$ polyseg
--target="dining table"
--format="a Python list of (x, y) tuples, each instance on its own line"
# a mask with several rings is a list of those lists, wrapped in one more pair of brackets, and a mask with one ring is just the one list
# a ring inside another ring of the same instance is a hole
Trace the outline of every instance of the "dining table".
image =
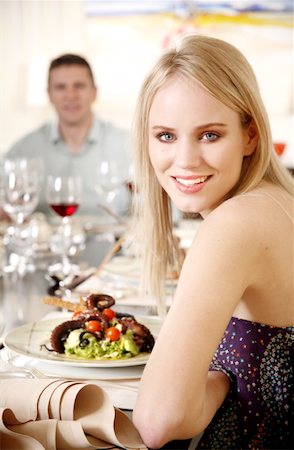
[[(164, 319), (157, 314), (156, 302), (151, 299), (143, 298), (139, 292), (138, 281), (141, 266), (122, 244), (125, 240), (126, 229), (120, 224), (110, 223), (96, 226), (82, 219), (84, 236), (84, 245), (78, 249), (72, 259), (77, 265), (79, 272), (59, 280), (48, 271), (48, 267), (53, 266), (57, 258), (47, 247), (35, 252), (35, 270), (20, 274), (16, 271), (2, 270), (0, 274), (0, 360), (1, 409), (3, 399), (21, 415), (26, 401), (32, 401), (21, 395), (21, 383), (32, 384), (32, 392), (39, 390), (45, 392), (44, 387), (51, 392), (54, 385), (56, 390), (70, 389), (66, 392), (83, 389), (84, 395), (90, 403), (103, 396), (106, 400), (100, 408), (101, 417), (108, 417), (106, 410), (114, 414), (118, 430), (110, 431), (119, 435), (122, 439), (113, 438), (112, 445), (99, 446), (92, 436), (93, 446), (84, 448), (145, 448), (143, 443), (139, 445), (133, 435), (136, 431), (131, 420), (141, 376), (148, 358), (120, 362), (82, 361), (68, 363), (63, 356), (50, 355), (40, 349), (56, 325), (71, 318), (73, 309), (66, 307), (71, 304), (75, 306), (88, 295), (95, 291), (113, 296), (115, 303), (113, 307), (117, 313), (130, 314), (147, 326), (156, 338)], [(168, 442), (163, 448), (179, 450), (196, 448), (199, 438)], [(167, 287), (167, 304), (171, 302), (176, 283), (174, 279)], [(29, 422), (43, 422), (39, 411), (38, 416), (29, 418)], [(79, 425), (82, 420), (73, 415), (73, 426)], [(124, 435), (134, 438), (133, 444), (123, 440)], [(61, 443), (68, 431), (60, 429)], [(55, 448), (72, 448), (69, 446), (60, 444)], [(75, 403), (80, 398), (83, 394), (76, 394)], [(51, 449), (48, 443), (43, 447), (34, 447)], [(36, 404), (42, 404), (41, 397)], [(9, 391), (13, 397), (9, 401)], [(186, 232), (181, 238), (187, 238)], [(35, 398), (28, 392), (29, 398)], [(19, 389), (20, 395), (14, 394)], [(91, 393), (94, 388), (99, 391)], [(188, 239), (192, 236), (189, 231)], [(121, 418), (120, 413), (126, 415)], [(16, 398), (23, 399), (17, 402)], [(62, 426), (64, 421), (59, 421)]]

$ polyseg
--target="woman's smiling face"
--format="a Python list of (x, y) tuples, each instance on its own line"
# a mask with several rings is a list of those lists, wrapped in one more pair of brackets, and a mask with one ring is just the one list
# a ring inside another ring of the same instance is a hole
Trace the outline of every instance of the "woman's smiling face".
[(243, 160), (244, 156), (252, 153), (256, 146), (256, 139), (250, 137), (250, 127), (242, 128), (239, 114), (222, 103), (207, 92), (197, 83), (182, 77), (173, 76), (156, 93), (150, 110), (149, 121), (149, 154), (153, 168), (161, 185), (179, 209), (184, 212), (198, 212), (205, 216), (219, 204), (239, 180)]

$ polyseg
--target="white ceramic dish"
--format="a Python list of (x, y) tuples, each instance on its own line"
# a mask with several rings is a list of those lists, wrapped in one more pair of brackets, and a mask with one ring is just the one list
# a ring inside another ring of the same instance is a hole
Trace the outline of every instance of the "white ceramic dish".
[[(29, 374), (30, 370), (33, 375), (41, 378), (44, 377), (51, 377), (82, 380), (135, 380), (140, 379), (145, 366), (143, 365), (127, 367), (117, 367), (114, 371), (113, 367), (108, 368), (94, 367), (85, 367), (71, 366), (60, 364), (53, 364), (21, 355), (11, 351), (6, 348), (1, 351), (5, 353), (3, 359), (7, 360), (15, 369), (10, 369), (10, 371), (0, 372), (0, 378), (7, 378), (22, 377), (33, 378)], [(23, 371), (24, 368), (26, 372)]]
[[(101, 279), (107, 282), (111, 281), (120, 282), (126, 284), (126, 283), (130, 286), (138, 288), (139, 286), (142, 269), (142, 263), (140, 260), (127, 256), (122, 255), (113, 257), (109, 263), (105, 264), (99, 275)], [(166, 281), (166, 285), (167, 291), (172, 290), (176, 287), (178, 280), (176, 279), (171, 279)]]

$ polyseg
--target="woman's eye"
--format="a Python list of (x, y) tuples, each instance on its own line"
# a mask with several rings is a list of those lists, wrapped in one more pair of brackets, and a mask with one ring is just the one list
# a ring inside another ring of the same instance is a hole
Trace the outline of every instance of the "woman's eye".
[(170, 142), (174, 140), (174, 135), (170, 133), (164, 132), (165, 133), (160, 133), (158, 136), (159, 140), (163, 141), (164, 142)]
[(201, 140), (208, 141), (214, 141), (218, 139), (219, 137), (219, 135), (213, 132), (207, 132), (203, 134), (202, 133)]

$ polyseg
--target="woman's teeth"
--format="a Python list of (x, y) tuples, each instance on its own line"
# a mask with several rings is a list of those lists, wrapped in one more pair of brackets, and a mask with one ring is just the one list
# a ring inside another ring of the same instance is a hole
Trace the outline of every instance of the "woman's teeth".
[(176, 178), (176, 181), (186, 186), (190, 186), (204, 182), (208, 177), (209, 176), (204, 176), (194, 179), (186, 179)]

